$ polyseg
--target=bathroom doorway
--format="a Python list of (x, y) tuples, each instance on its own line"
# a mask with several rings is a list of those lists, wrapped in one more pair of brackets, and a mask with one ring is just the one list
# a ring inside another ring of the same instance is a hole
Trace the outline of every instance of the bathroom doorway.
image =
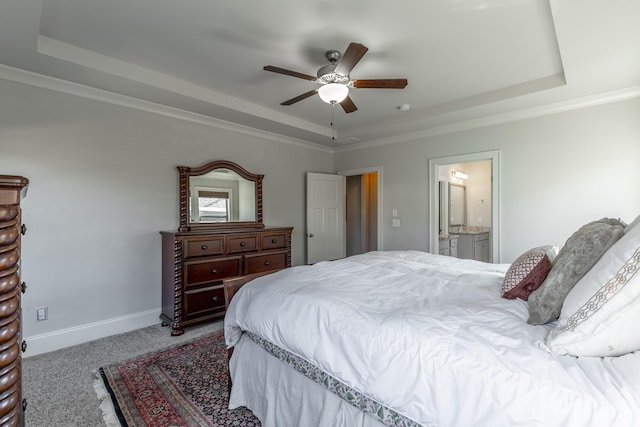
[[(449, 228), (450, 213), (448, 209), (448, 196), (442, 200), (442, 195), (452, 184), (464, 189), (465, 199), (464, 218), (455, 218), (456, 227), (465, 232), (474, 232), (483, 231), (489, 233), (488, 259), (492, 262), (500, 262), (500, 233), (499, 224), (500, 188), (499, 184), (500, 156), (500, 150), (429, 159), (429, 253), (439, 253), (439, 239), (456, 228)], [(445, 221), (440, 220), (444, 217)]]

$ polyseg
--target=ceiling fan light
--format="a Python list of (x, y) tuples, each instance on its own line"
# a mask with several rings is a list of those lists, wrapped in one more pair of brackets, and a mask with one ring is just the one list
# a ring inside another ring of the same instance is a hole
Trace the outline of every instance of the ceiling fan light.
[(343, 101), (348, 95), (349, 90), (347, 86), (342, 84), (336, 83), (329, 83), (322, 86), (318, 89), (318, 93), (321, 99), (325, 102), (330, 104), (335, 103), (339, 103)]

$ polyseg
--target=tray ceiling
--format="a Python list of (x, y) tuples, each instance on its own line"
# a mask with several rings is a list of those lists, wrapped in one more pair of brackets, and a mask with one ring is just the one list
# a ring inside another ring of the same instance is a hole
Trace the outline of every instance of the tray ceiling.
[[(623, 96), (637, 96), (640, 76), (640, 2), (619, 0), (460, 0), (417, 2), (412, 0), (339, 2), (331, 0), (308, 2), (273, 0), (266, 2), (210, 2), (191, 0), (4, 0), (0, 8), (0, 78), (19, 69), (169, 107), (196, 115), (259, 129), (298, 140), (334, 147), (350, 142), (378, 140), (428, 130), (445, 129), (519, 112)], [(346, 115), (339, 107), (335, 109), (335, 142), (331, 137), (331, 106), (314, 96), (287, 107), (279, 103), (318, 86), (312, 82), (262, 71), (264, 65), (273, 65), (313, 75), (327, 62), (323, 52), (332, 49), (343, 51), (351, 41), (365, 44), (370, 50), (350, 74), (352, 79), (383, 78), (407, 78), (410, 84), (403, 90), (375, 89), (351, 89), (350, 95), (359, 110)], [(399, 105), (411, 105), (409, 111), (400, 111)]]

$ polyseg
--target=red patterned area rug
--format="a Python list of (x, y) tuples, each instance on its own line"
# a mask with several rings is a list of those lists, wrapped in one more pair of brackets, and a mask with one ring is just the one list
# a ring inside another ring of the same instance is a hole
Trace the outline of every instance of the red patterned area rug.
[(99, 372), (106, 389), (109, 393), (119, 422), (123, 427), (232, 426), (252, 427), (261, 426), (259, 421), (247, 408), (228, 409), (228, 397), (227, 356), (223, 333), (217, 333), (174, 348), (165, 350), (111, 366), (100, 368)]

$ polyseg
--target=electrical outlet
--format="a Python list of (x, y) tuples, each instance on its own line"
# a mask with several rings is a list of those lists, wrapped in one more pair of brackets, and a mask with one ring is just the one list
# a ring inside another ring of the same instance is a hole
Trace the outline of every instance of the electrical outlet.
[(38, 321), (42, 321), (47, 320), (48, 316), (48, 307), (44, 306), (46, 307), (40, 307), (36, 309), (36, 320)]

